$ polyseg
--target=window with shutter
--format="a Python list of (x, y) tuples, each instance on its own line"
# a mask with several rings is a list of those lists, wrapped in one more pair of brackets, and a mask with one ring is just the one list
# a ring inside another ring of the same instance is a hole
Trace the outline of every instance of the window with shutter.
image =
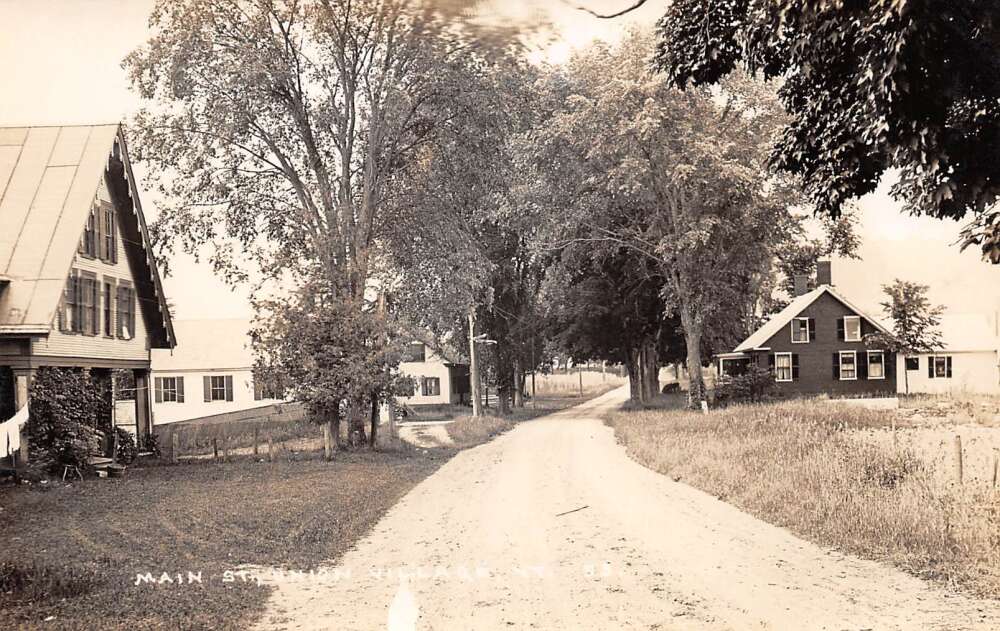
[(791, 342), (801, 344), (810, 342), (810, 335), (809, 326), (810, 320), (807, 318), (793, 318), (791, 325)]
[(775, 381), (780, 382), (789, 382), (793, 380), (793, 362), (792, 353), (783, 352), (774, 354), (775, 366)]
[(885, 379), (886, 374), (884, 353), (881, 351), (867, 351), (867, 379), (872, 380), (880, 380)]
[(860, 316), (846, 316), (843, 318), (844, 334), (844, 341), (853, 342), (861, 341), (862, 337), (861, 326), (861, 320)]
[(102, 231), (101, 256), (102, 260), (112, 263), (117, 263), (115, 218), (114, 207), (111, 203), (102, 202)]
[(841, 351), (839, 354), (839, 380), (856, 380), (858, 377), (857, 356), (855, 351)]
[(105, 278), (103, 285), (103, 334), (108, 337), (113, 337), (114, 333), (114, 314), (115, 288), (114, 279)]

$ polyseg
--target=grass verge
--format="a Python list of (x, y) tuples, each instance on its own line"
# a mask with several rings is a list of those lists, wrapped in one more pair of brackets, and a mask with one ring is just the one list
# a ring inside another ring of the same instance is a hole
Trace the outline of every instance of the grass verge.
[(907, 449), (891, 445), (869, 445), (852, 437), (853, 430), (888, 426), (887, 413), (818, 402), (799, 401), (755, 406), (736, 406), (705, 415), (683, 410), (618, 412), (607, 420), (632, 457), (646, 466), (705, 491), (767, 521), (790, 529), (804, 538), (864, 557), (889, 562), (917, 575), (958, 585), (985, 597), (1000, 598), (1000, 493), (992, 489), (943, 483), (930, 464)]
[[(115, 629), (244, 629), (265, 606), (268, 588), (223, 580), (224, 573), (243, 564), (275, 565), (303, 569), (339, 556), (371, 527), (391, 505), (444, 462), (445, 457), (404, 452), (363, 452), (343, 452), (330, 464), (319, 459), (262, 463), (243, 458), (224, 464), (202, 463), (131, 468), (125, 478), (0, 488), (0, 615), (6, 628)], [(148, 572), (156, 577), (201, 572), (201, 584), (135, 585), (137, 575)]]

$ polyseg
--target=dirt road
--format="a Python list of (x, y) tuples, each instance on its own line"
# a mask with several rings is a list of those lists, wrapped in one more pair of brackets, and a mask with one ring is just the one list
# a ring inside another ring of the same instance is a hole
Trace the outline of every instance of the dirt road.
[(279, 586), (259, 627), (265, 629), (403, 630), (432, 629), (1000, 629), (1000, 606), (944, 591), (886, 566), (826, 550), (749, 516), (720, 501), (631, 462), (597, 414), (625, 397), (620, 389), (581, 406), (526, 423), (485, 445), (461, 453), (408, 494), (337, 566), (310, 577), (283, 578), (264, 572), (263, 577)]

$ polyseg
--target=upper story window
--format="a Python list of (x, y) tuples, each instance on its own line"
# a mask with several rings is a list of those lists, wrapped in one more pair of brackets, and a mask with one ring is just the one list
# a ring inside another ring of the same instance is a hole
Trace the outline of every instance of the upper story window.
[(118, 286), (117, 297), (118, 308), (117, 311), (117, 336), (123, 339), (129, 340), (135, 338), (135, 293), (133, 289), (130, 285), (123, 284)]
[(87, 219), (83, 236), (77, 252), (89, 258), (96, 258), (98, 249), (97, 220), (97, 215), (96, 208), (92, 207)]
[(813, 328), (813, 319), (802, 317), (797, 317), (792, 320), (791, 327), (791, 343), (807, 343), (814, 337)]
[(414, 342), (409, 345), (405, 353), (404, 361), (413, 362), (426, 362), (426, 348), (425, 344), (418, 342)]
[(78, 285), (77, 307), (80, 313), (80, 324), (79, 331), (87, 335), (96, 336), (100, 328), (100, 318), (98, 284), (95, 276), (83, 273), (79, 278)]
[(844, 316), (843, 321), (843, 340), (850, 342), (861, 342), (861, 320), (860, 316)]
[(117, 263), (117, 232), (115, 216), (115, 210), (113, 204), (106, 202), (101, 202), (100, 233), (101, 237), (100, 252), (103, 261), (114, 264)]

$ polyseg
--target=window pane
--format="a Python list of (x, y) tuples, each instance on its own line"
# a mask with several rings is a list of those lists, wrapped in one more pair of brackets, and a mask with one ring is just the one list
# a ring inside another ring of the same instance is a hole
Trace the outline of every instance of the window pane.
[(868, 357), (868, 374), (870, 379), (880, 379), (884, 377), (884, 356), (881, 354), (870, 354)]
[(852, 354), (841, 354), (840, 358), (841, 366), (841, 379), (851, 379), (856, 378), (856, 357)]
[(792, 339), (796, 342), (809, 342), (808, 320), (803, 318), (801, 319), (797, 318), (792, 320)]
[(858, 341), (861, 337), (861, 332), (860, 317), (845, 317), (845, 340), (850, 341)]
[(945, 378), (947, 374), (946, 369), (946, 358), (942, 357), (934, 357), (935, 365), (935, 377)]

